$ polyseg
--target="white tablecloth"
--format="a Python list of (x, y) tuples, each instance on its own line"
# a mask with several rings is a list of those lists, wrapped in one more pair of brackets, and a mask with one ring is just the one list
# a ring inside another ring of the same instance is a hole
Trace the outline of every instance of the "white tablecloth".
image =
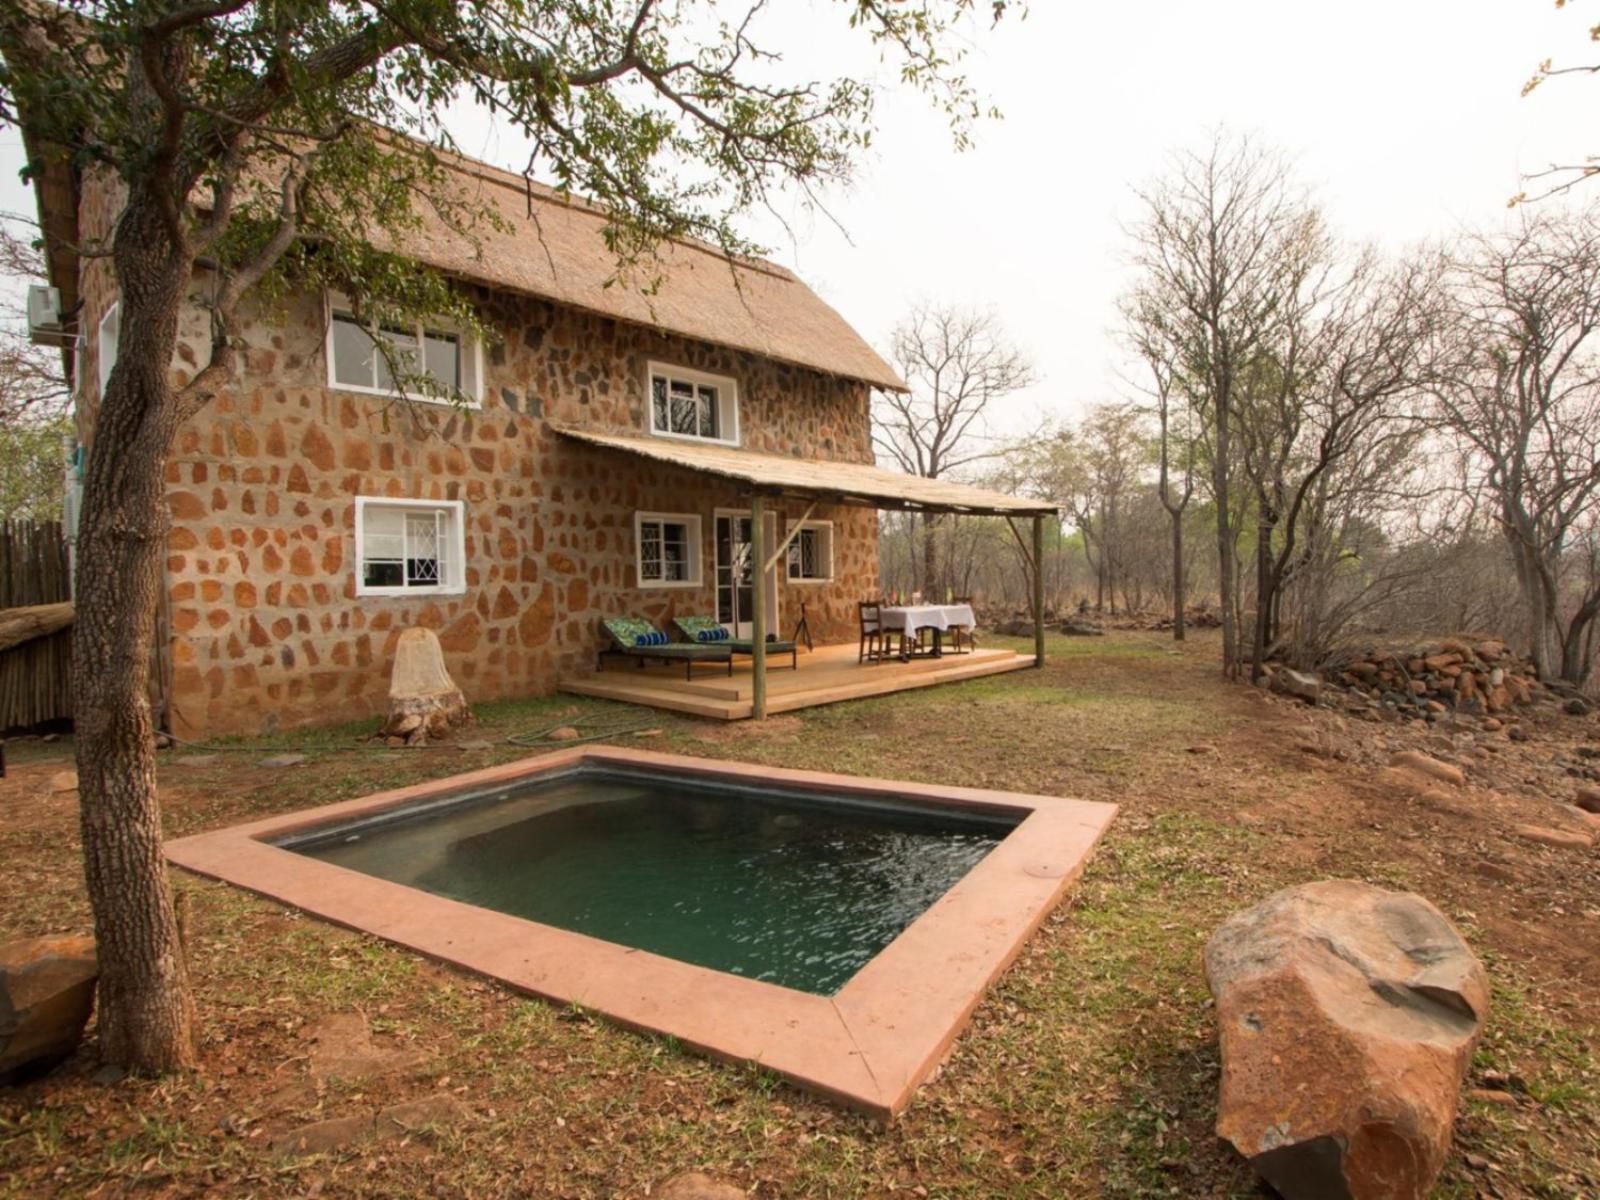
[(952, 605), (884, 606), (880, 611), (882, 624), (885, 629), (914, 631), (925, 627), (946, 631), (953, 627), (971, 628), (976, 624), (972, 606), (965, 604)]

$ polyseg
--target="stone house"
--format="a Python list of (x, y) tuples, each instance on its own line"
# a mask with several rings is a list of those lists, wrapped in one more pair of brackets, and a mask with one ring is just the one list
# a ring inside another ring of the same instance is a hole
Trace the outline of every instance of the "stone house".
[[(401, 629), (418, 624), (437, 630), (451, 672), (472, 702), (542, 693), (594, 663), (601, 617), (707, 614), (738, 630), (750, 620), (749, 502), (732, 482), (629, 450), (658, 439), (817, 462), (870, 464), (869, 392), (903, 386), (893, 370), (794, 274), (766, 261), (732, 261), (706, 245), (678, 242), (665, 249), (660, 291), (607, 285), (615, 269), (597, 210), (480, 163), (461, 161), (454, 171), (466, 196), (492, 204), (507, 226), (467, 237), (433, 224), (398, 248), (464, 284), (493, 337), (477, 340), (440, 322), (380, 332), (462, 398), (453, 404), (399, 397), (385, 361), (339, 295), (302, 293), (252, 317), (237, 383), (181, 428), (166, 470), (170, 525), (157, 685), (167, 727), (187, 738), (365, 718), (384, 711), (392, 647)], [(767, 546), (812, 512), (763, 586), (785, 636), (804, 612), (819, 641), (854, 639), (857, 602), (878, 586), (877, 518), (870, 508), (780, 500), (768, 509)], [(51, 169), (38, 182), (51, 282), (77, 326), (72, 362), (80, 443), (92, 440), (97, 399), (117, 350), (118, 304), (109, 264), (71, 249), (111, 229), (117, 193)], [(206, 319), (197, 305), (187, 312), (174, 374), (183, 383), (205, 355)], [(581, 439), (583, 433), (615, 435), (609, 446)]]

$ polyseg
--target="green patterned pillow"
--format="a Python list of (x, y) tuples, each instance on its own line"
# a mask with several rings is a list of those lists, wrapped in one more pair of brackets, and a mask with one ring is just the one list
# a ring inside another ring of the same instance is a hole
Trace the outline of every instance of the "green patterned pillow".
[(707, 633), (712, 638), (716, 638), (723, 630), (721, 623), (712, 618), (703, 616), (688, 616), (674, 618), (674, 625), (691, 641), (705, 641), (711, 639), (700, 636)]
[(659, 634), (652, 622), (641, 618), (626, 617), (605, 618), (602, 623), (609, 633), (620, 645), (631, 648), (641, 644), (639, 638)]

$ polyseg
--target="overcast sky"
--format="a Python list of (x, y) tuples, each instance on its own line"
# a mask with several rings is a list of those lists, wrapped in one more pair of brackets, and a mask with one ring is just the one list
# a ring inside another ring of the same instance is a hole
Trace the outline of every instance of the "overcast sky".
[[(880, 103), (878, 137), (853, 186), (828, 198), (848, 237), (824, 218), (798, 219), (792, 243), (776, 221), (753, 220), (749, 229), (884, 352), (895, 321), (918, 299), (990, 308), (1038, 367), (1040, 383), (1008, 406), (1002, 427), (1019, 433), (1049, 414), (1070, 414), (1119, 392), (1113, 305), (1127, 282), (1125, 225), (1138, 217), (1133, 187), (1159, 174), (1170, 150), (1203, 145), (1216, 127), (1249, 133), (1288, 152), (1342, 234), (1396, 247), (1506, 220), (1506, 200), (1524, 187), (1522, 173), (1600, 151), (1600, 80), (1577, 76), (1548, 82), (1525, 100), (1519, 90), (1543, 58), (1574, 62), (1600, 60), (1587, 38), (1589, 10), (1548, 0), (1460, 0), (1448, 5), (1370, 0), (1311, 6), (1272, 0), (1157, 0), (1128, 4), (1034, 0), (1029, 17), (974, 30), (968, 73), (1006, 116), (978, 127), (976, 150), (955, 154), (941, 119), (922, 98), (891, 85)], [(783, 46), (789, 67), (808, 74), (876, 69), (839, 20), (843, 6), (823, 0), (774, 0), (767, 44)], [(468, 112), (454, 127), (463, 149), (515, 170), (527, 162), (521, 140)], [(0, 209), (33, 212), (32, 199), (18, 183), (20, 139), (0, 132)]]

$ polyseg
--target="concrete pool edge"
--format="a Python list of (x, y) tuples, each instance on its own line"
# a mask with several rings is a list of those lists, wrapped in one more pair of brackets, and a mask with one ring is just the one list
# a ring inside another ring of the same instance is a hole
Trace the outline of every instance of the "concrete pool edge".
[[(625, 1027), (671, 1036), (720, 1060), (755, 1063), (801, 1086), (888, 1121), (900, 1112), (962, 1031), (983, 996), (1080, 874), (1117, 809), (1102, 803), (794, 770), (612, 747), (586, 746), (175, 840), (165, 846), (168, 859), (187, 870), (224, 881), (557, 1003), (579, 1005)], [(912, 802), (919, 804), (1028, 814), (991, 852), (830, 998), (703, 968), (440, 897), (281, 849), (267, 840), (337, 820), (347, 820), (473, 788), (533, 779), (587, 764)]]

